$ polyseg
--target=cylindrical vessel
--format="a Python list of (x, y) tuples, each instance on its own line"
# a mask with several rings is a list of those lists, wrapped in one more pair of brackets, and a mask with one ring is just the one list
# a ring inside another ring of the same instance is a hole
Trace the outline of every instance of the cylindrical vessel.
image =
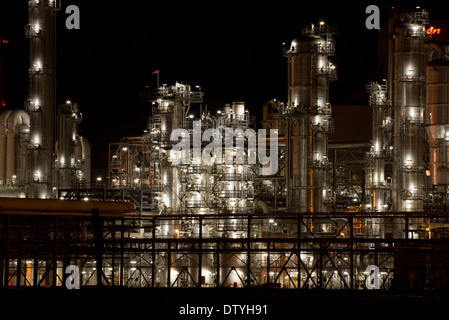
[(75, 156), (74, 158), (75, 150), (74, 143), (76, 136), (76, 128), (78, 107), (77, 104), (67, 101), (68, 102), (59, 106), (57, 133), (58, 131), (57, 139), (56, 162), (57, 166), (56, 171), (57, 171), (58, 187), (60, 189), (68, 189), (72, 188), (75, 165)]
[(372, 108), (372, 144), (371, 149), (367, 154), (369, 160), (370, 166), (366, 171), (367, 175), (367, 187), (370, 197), (368, 211), (377, 212), (381, 212), (385, 211), (386, 207), (388, 192), (389, 191), (385, 179), (385, 160), (390, 157), (389, 138), (391, 130), (391, 111), (387, 97), (387, 84), (381, 85), (374, 82), (367, 86), (370, 96), (370, 104)]
[(30, 112), (30, 120), (31, 180), (30, 197), (48, 198), (52, 197), (54, 173), (54, 165), (53, 156), (55, 148), (55, 46), (55, 14), (59, 9), (59, 2), (52, 0), (28, 1), (29, 19), (26, 28), (26, 34), (30, 39), (30, 55), (28, 112)]
[(326, 210), (326, 198), (327, 192), (326, 179), (326, 169), (328, 164), (327, 147), (328, 134), (332, 127), (331, 111), (329, 101), (329, 82), (335, 71), (333, 66), (327, 58), (333, 53), (333, 42), (329, 34), (324, 38), (316, 34), (313, 28), (303, 30), (303, 37), (293, 40), (289, 49), (284, 53), (288, 60), (289, 75), (288, 84), (288, 108), (284, 113), (288, 124), (286, 141), (287, 163), (287, 207), (290, 212), (318, 212)]
[(424, 180), (425, 168), (423, 160), (424, 139), (425, 79), (425, 71), (424, 67), (425, 61), (424, 51), (425, 33), (425, 26), (427, 22), (427, 12), (420, 11), (401, 14), (397, 25), (394, 31), (393, 68), (392, 80), (394, 120), (393, 143), (393, 157), (394, 161), (393, 176), (393, 210), (398, 211), (419, 211), (423, 210)]

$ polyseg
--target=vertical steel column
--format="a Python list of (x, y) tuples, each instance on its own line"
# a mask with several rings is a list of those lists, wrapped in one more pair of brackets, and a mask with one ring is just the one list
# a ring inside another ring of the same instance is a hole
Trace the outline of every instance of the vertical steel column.
[(124, 274), (124, 252), (125, 248), (124, 243), (125, 230), (124, 227), (125, 223), (125, 219), (123, 217), (119, 220), (121, 221), (120, 232), (120, 273), (119, 286), (121, 287), (123, 286)]
[(298, 261), (297, 266), (297, 288), (300, 289), (301, 287), (301, 267), (300, 269), (301, 263), (301, 227), (302, 215), (298, 215), (297, 218), (297, 257)]
[(19, 288), (21, 285), (21, 279), (22, 275), (21, 266), (21, 260), (23, 259), (17, 258), (16, 273), (16, 286)]
[(10, 234), (11, 216), (7, 214), (6, 221), (6, 226), (5, 231), (6, 229), (5, 238), (5, 242), (6, 246), (5, 251), (5, 257), (4, 261), (5, 266), (4, 281), (4, 286), (8, 288), (9, 268), (9, 262), (10, 242)]
[(171, 249), (172, 241), (170, 240), (168, 240), (167, 245), (168, 243), (167, 260), (167, 287), (170, 288), (171, 286)]
[(152, 252), (151, 250), (152, 256), (152, 260), (151, 258), (152, 266), (151, 270), (152, 274), (152, 277), (151, 284), (154, 289), (155, 285), (155, 275), (156, 255), (156, 219), (155, 216), (152, 220)]
[(53, 255), (51, 264), (52, 270), (51, 279), (51, 285), (56, 288), (57, 282), (57, 267), (58, 247), (59, 243), (58, 239), (59, 225), (59, 218), (55, 216), (54, 221), (54, 242)]
[(203, 221), (201, 217), (199, 219), (199, 230), (198, 249), (198, 287), (201, 288), (202, 284), (202, 228), (203, 224), (202, 221)]
[(247, 286), (250, 286), (251, 282), (251, 219), (248, 215), (247, 220), (247, 271), (246, 269), (247, 277)]
[(349, 229), (350, 239), (349, 243), (350, 247), (349, 249), (350, 257), (350, 274), (349, 272), (350, 280), (350, 289), (354, 291), (354, 274), (355, 276), (354, 267), (354, 222), (354, 218), (353, 214), (350, 214), (349, 221), (349, 225), (350, 231)]
[[(269, 284), (271, 280), (270, 277), (270, 265), (271, 261), (270, 256), (270, 248), (271, 244), (269, 239), (267, 242), (267, 274), (267, 284)], [(271, 237), (271, 231), (270, 233), (270, 239)]]
[(94, 234), (94, 241), (96, 261), (97, 281), (97, 287), (101, 288), (103, 284), (102, 285), (103, 267), (103, 250), (102, 246), (103, 246), (102, 240), (103, 234), (103, 222), (99, 215), (99, 209), (92, 209), (92, 218)]

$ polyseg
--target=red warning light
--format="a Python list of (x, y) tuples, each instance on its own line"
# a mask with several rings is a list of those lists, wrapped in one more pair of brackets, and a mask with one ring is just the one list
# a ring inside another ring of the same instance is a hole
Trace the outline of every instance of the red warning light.
[(440, 28), (436, 28), (430, 27), (432, 28), (429, 28), (425, 30), (426, 34), (430, 35), (439, 34), (440, 34), (441, 29)]

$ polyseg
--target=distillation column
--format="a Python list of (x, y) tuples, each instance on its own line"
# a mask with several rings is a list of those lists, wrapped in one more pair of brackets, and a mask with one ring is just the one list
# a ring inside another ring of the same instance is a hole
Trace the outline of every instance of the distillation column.
[(393, 157), (394, 161), (393, 174), (393, 211), (423, 211), (423, 206), (425, 166), (423, 157), (425, 94), (425, 72), (424, 45), (426, 37), (425, 26), (428, 22), (428, 16), (425, 10), (413, 12), (402, 13), (398, 16), (399, 20), (392, 35), (394, 46), (392, 51), (393, 57), (392, 74), (388, 75), (392, 78), (392, 90), (394, 117), (393, 146)]
[(85, 156), (90, 153), (90, 145), (87, 139), (78, 135), (77, 125), (82, 121), (82, 117), (78, 110), (78, 104), (68, 101), (64, 104), (58, 106), (56, 153), (55, 170), (57, 185), (58, 189), (69, 189), (75, 187), (75, 183), (87, 185), (90, 183), (90, 158)]
[(25, 103), (26, 109), (30, 114), (30, 142), (29, 146), (31, 157), (30, 197), (43, 198), (52, 198), (54, 173), (55, 125), (55, 27), (56, 13), (59, 9), (59, 1), (53, 0), (37, 0), (28, 2), (29, 20), (26, 26), (26, 35), (30, 40), (29, 96)]
[[(327, 148), (328, 134), (333, 128), (329, 98), (329, 81), (336, 78), (335, 66), (327, 60), (334, 52), (334, 43), (331, 37), (330, 30), (321, 23), (319, 29), (312, 26), (303, 30), (303, 37), (293, 40), (290, 47), (284, 50), (284, 54), (288, 59), (288, 105), (282, 112), (288, 124), (286, 130), (287, 184), (287, 208), (289, 212), (321, 212), (326, 210), (327, 186), (326, 186), (328, 163)], [(326, 36), (321, 38), (320, 34)]]
[(389, 145), (391, 137), (392, 124), (391, 109), (387, 95), (387, 84), (383, 85), (373, 82), (367, 86), (367, 90), (370, 94), (369, 102), (372, 109), (372, 143), (371, 150), (366, 155), (370, 163), (370, 170), (367, 170), (368, 175), (367, 180), (367, 188), (369, 192), (370, 200), (370, 206), (367, 211), (376, 212), (384, 212), (387, 208), (387, 201), (389, 194), (389, 186), (386, 180), (385, 173), (385, 169), (386, 161), (391, 158), (391, 149)]

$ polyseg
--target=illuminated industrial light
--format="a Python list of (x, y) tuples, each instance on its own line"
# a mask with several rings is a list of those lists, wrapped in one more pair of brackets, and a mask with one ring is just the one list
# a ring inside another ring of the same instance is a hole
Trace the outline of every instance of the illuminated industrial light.
[(34, 182), (39, 182), (40, 178), (40, 173), (41, 172), (38, 171), (34, 172), (33, 177)]
[(405, 167), (409, 170), (413, 168), (413, 160), (408, 159), (406, 162), (406, 166)]
[(123, 147), (122, 149), (123, 151), (127, 151), (129, 149), (127, 147)]
[(71, 104), (71, 102), (72, 101), (68, 100), (67, 99), (66, 104)]
[(430, 176), (431, 174), (430, 170), (428, 168), (426, 171), (426, 176)]

